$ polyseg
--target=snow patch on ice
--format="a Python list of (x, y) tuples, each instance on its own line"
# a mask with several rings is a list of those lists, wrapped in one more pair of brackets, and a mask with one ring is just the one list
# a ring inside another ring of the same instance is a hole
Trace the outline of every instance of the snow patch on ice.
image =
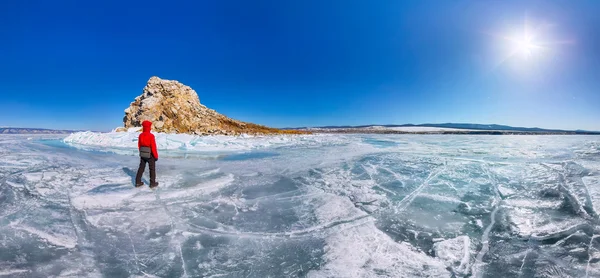
[(541, 240), (559, 237), (577, 231), (582, 225), (586, 225), (586, 221), (580, 218), (568, 218), (558, 219), (545, 213), (536, 212), (535, 210), (527, 208), (515, 208), (505, 207), (509, 215), (511, 223), (517, 230), (518, 236), (525, 238), (532, 238), (537, 240)]
[(472, 246), (470, 238), (467, 236), (460, 236), (455, 238), (435, 243), (433, 247), (436, 256), (440, 259), (457, 274), (463, 275), (467, 275), (471, 265), (472, 253), (474, 250), (474, 246)]
[(419, 198), (425, 198), (433, 201), (440, 202), (458, 204), (467, 204), (457, 198), (453, 197), (425, 193), (421, 193), (416, 196)]
[(206, 181), (199, 184), (193, 187), (182, 189), (166, 191), (161, 194), (161, 199), (178, 199), (183, 198), (194, 197), (200, 195), (213, 193), (230, 184), (234, 181), (234, 175), (230, 174), (225, 175), (225, 176), (211, 180)]
[(555, 209), (559, 207), (561, 203), (560, 201), (551, 200), (529, 199), (510, 199), (504, 201), (505, 204), (513, 207), (524, 208), (548, 209)]
[(414, 249), (411, 245), (403, 242), (395, 242), (375, 226), (371, 221), (358, 226), (343, 230), (331, 235), (326, 238), (325, 256), (326, 264), (319, 269), (308, 273), (307, 277), (451, 277), (450, 273), (446, 270), (444, 264), (440, 261)]
[(500, 194), (503, 198), (505, 198), (514, 194), (515, 192), (516, 191), (504, 185), (498, 185), (498, 190)]
[(0, 276), (9, 276), (13, 275), (18, 274), (29, 272), (30, 272), (30, 270), (16, 269), (9, 269), (5, 270), (0, 270)]
[(590, 200), (592, 204), (592, 208), (595, 213), (598, 214), (600, 213), (600, 176), (587, 176), (589, 177), (584, 177), (583, 176), (582, 181), (588, 189)]
[(15, 225), (11, 223), (12, 228), (20, 230), (25, 231), (42, 239), (53, 245), (57, 246), (61, 246), (69, 249), (74, 248), (77, 244), (76, 239), (69, 237), (65, 235), (55, 234), (50, 234), (46, 232), (30, 227), (21, 225)]

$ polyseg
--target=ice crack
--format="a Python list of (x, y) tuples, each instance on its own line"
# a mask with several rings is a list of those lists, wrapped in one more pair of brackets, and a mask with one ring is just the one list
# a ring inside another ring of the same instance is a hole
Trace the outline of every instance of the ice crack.
[(590, 242), (588, 246), (588, 259), (586, 267), (586, 278), (590, 276), (589, 275), (590, 265), (593, 258), (592, 253), (593, 246), (593, 242), (596, 237), (600, 237), (600, 235), (592, 235)]
[(445, 165), (443, 168), (437, 171), (432, 171), (429, 175), (420, 186), (419, 186), (412, 192), (401, 201), (398, 204), (398, 211), (402, 211), (408, 207), (414, 200), (417, 196), (424, 188), (428, 186), (430, 181), (438, 176), (445, 171), (447, 167)]
[(495, 196), (492, 204), (493, 210), (491, 214), (491, 218), (490, 223), (486, 228), (483, 233), (481, 241), (482, 243), (482, 247), (476, 258), (475, 264), (473, 266), (473, 272), (475, 277), (482, 277), (482, 273), (478, 271), (483, 263), (483, 258), (489, 250), (489, 235), (496, 222), (495, 218), (498, 211), (500, 207), (499, 205), (501, 198), (498, 189), (497, 182), (493, 178), (489, 170), (485, 169), (485, 171), (489, 178), (492, 183), (493, 183)]
[[(168, 208), (160, 198), (159, 189), (156, 189), (155, 194), (156, 199), (158, 203), (162, 206), (166, 213), (169, 217), (171, 224), (170, 223), (171, 229), (171, 240), (173, 240), (177, 230), (176, 229), (176, 223), (172, 214)], [(181, 242), (178, 242), (178, 250), (180, 255), (182, 266), (182, 268), (184, 273), (183, 277), (188, 277), (185, 261), (183, 255), (181, 248)]]

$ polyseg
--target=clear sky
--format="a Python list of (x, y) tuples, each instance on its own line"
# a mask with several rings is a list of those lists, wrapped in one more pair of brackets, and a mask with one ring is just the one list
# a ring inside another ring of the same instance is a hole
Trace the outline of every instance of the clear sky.
[(352, 1), (348, 0), (256, 1), (34, 1), (6, 0), (0, 3), (0, 126), (106, 130), (122, 125), (123, 111), (138, 94), (151, 76), (178, 80), (196, 90), (202, 103), (230, 117), (276, 127), (457, 122), (503, 124), (532, 127), (600, 130), (600, 1), (470, 1), (450, 0), (428, 1)]

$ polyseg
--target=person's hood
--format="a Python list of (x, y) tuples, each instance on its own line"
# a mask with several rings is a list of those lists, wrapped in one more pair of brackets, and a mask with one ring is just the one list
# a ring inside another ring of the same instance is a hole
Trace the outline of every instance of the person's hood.
[(151, 130), (151, 128), (152, 122), (146, 120), (142, 122), (143, 132), (150, 132)]

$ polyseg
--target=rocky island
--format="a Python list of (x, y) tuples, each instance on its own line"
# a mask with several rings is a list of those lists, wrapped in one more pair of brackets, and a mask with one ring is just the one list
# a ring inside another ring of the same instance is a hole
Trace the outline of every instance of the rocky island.
[(145, 120), (153, 121), (153, 131), (167, 133), (181, 133), (199, 135), (235, 135), (248, 134), (252, 135), (287, 134), (305, 134), (309, 132), (296, 130), (283, 130), (245, 122), (229, 118), (201, 104), (197, 93), (191, 88), (175, 80), (167, 80), (154, 76), (149, 79), (141, 95), (137, 97), (125, 111), (125, 115), (123, 119), (124, 127), (116, 131), (125, 131), (131, 128), (141, 127), (141, 123)]

